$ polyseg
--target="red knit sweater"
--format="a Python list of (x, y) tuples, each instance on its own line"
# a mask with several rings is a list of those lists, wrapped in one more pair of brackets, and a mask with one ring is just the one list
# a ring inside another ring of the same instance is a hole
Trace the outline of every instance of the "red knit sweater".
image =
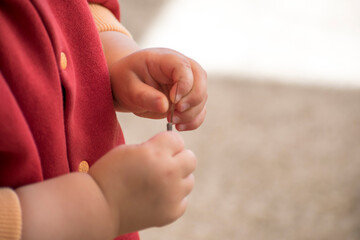
[[(0, 6), (0, 187), (7, 186), (15, 188), (24, 185), (41, 181), (78, 170), (80, 162), (86, 161), (90, 166), (99, 158), (116, 145), (124, 143), (122, 132), (116, 118), (112, 100), (108, 71), (99, 36), (86, 0), (1, 0)], [(119, 18), (119, 7), (116, 0), (92, 0), (111, 10), (115, 16)], [(139, 240), (138, 234), (129, 234), (118, 239)]]

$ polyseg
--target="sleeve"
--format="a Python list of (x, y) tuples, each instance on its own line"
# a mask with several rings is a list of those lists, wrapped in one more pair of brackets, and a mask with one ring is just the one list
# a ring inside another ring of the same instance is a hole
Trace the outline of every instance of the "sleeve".
[(119, 0), (88, 0), (88, 3), (97, 4), (101, 5), (106, 8), (110, 10), (116, 18), (120, 21), (120, 7), (118, 1)]
[(21, 239), (22, 222), (21, 217), (21, 211), (20, 202), (15, 191), (9, 188), (0, 188), (0, 239), (15, 240)]
[(89, 7), (94, 19), (97, 28), (99, 32), (110, 31), (116, 31), (124, 34), (132, 38), (131, 34), (129, 32), (120, 22), (112, 12), (107, 8), (101, 5), (94, 3), (89, 3)]

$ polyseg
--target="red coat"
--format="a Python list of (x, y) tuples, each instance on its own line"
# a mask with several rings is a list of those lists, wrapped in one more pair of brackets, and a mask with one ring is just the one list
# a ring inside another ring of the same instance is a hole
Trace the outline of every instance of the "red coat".
[[(9, 186), (14, 188), (24, 185), (41, 181), (78, 170), (81, 161), (86, 161), (90, 166), (99, 158), (116, 145), (124, 143), (122, 132), (117, 121), (113, 105), (108, 71), (99, 36), (85, 0), (0, 0), (0, 186)], [(109, 8), (119, 19), (119, 7), (116, 0), (93, 0)], [(138, 239), (138, 234), (130, 234), (119, 239)]]

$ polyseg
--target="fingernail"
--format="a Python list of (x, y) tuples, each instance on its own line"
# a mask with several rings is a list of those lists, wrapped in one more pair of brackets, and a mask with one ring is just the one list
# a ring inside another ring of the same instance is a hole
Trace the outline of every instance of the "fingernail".
[(184, 131), (186, 128), (187, 127), (183, 124), (181, 124), (177, 126), (177, 129), (180, 131)]
[(189, 110), (190, 105), (188, 103), (184, 103), (180, 105), (180, 112), (183, 112), (187, 110), (188, 108)]
[(176, 104), (179, 100), (180, 102), (181, 97), (180, 93), (179, 95), (178, 93), (175, 98), (175, 102)]
[(180, 118), (177, 116), (173, 116), (173, 123), (177, 124), (178, 123), (180, 122)]

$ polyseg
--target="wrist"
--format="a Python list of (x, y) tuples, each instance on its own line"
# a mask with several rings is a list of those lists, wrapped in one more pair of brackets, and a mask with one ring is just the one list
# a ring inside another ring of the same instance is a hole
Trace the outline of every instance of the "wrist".
[(22, 239), (86, 239), (90, 238), (97, 239), (110, 239), (116, 236), (110, 210), (106, 201), (101, 191), (89, 174), (79, 173), (72, 173), (41, 182), (21, 187), (16, 190), (19, 198), (22, 211)]
[(96, 173), (91, 169), (90, 170), (88, 174), (87, 174), (94, 187), (101, 197), (102, 202), (107, 216), (106, 220), (104, 221), (105, 225), (107, 225), (109, 229), (108, 228), (109, 234), (110, 232), (112, 237), (122, 235), (122, 231), (120, 229), (120, 225), (119, 223), (120, 221), (117, 213), (119, 212), (117, 208), (117, 204), (112, 202), (110, 197), (109, 194), (110, 194), (103, 185), (103, 182), (100, 174)]
[[(93, 192), (96, 196), (95, 201), (99, 211), (98, 216), (103, 216), (97, 219), (97, 223), (100, 228), (103, 229), (106, 234), (104, 239), (110, 239), (120, 235), (119, 225), (119, 221), (117, 218), (116, 211), (113, 204), (109, 200), (109, 198), (104, 190), (99, 183), (96, 178), (95, 178), (89, 173), (84, 175), (84, 177), (88, 178), (87, 182), (89, 183), (89, 188), (88, 190)], [(89, 199), (93, 200), (90, 196)]]
[(132, 183), (123, 179), (126, 174), (121, 171), (124, 167), (119, 167), (119, 162), (123, 162), (121, 166), (126, 162), (125, 152), (128, 151), (129, 147), (123, 145), (110, 151), (89, 168), (89, 175), (99, 191), (100, 191), (106, 204), (112, 226), (111, 225), (112, 230), (117, 236), (140, 230), (141, 229), (136, 221), (134, 221), (134, 213), (135, 209), (129, 192), (128, 185)]
[(120, 33), (121, 32), (110, 31), (106, 31), (104, 32), (100, 32), (100, 37), (102, 44), (108, 67), (110, 69), (113, 64), (118, 61), (124, 57), (128, 56), (128, 55), (137, 51), (141, 49), (140, 48), (135, 41), (124, 34)]

